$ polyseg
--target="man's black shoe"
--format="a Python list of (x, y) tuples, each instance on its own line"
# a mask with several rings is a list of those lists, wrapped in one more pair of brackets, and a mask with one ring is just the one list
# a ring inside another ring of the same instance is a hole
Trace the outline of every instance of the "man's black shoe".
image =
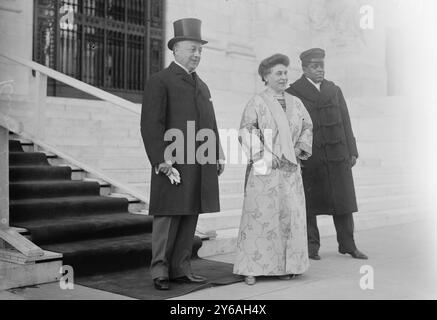
[(153, 280), (154, 281), (154, 285), (155, 289), (160, 290), (169, 290), (170, 284), (169, 285), (169, 280), (170, 279), (161, 277)]
[(200, 276), (191, 274), (192, 275), (188, 275), (174, 279), (175, 282), (186, 283), (204, 283), (208, 280), (204, 277)]
[(368, 258), (368, 256), (361, 252), (357, 249), (356, 250), (352, 252), (338, 251), (342, 254), (350, 254), (353, 258), (358, 259), (367, 260)]
[(310, 259), (315, 260), (321, 260), (321, 257), (317, 254), (319, 253), (314, 253), (316, 254), (310, 254), (309, 257)]

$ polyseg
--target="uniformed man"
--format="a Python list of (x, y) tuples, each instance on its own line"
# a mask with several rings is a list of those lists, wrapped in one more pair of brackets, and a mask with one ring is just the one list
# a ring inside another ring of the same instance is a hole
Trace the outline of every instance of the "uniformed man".
[(310, 114), (313, 124), (313, 153), (311, 158), (303, 163), (303, 177), (306, 200), (307, 214), (308, 246), (310, 259), (319, 260), (320, 237), (317, 225), (317, 215), (332, 215), (336, 230), (340, 254), (348, 254), (357, 259), (367, 259), (368, 257), (357, 249), (354, 239), (354, 228), (353, 213), (358, 211), (352, 173), (352, 168), (357, 163), (358, 152), (346, 103), (341, 90), (336, 84), (325, 79), (325, 50), (317, 48), (304, 51), (300, 56), (302, 63), (303, 73), (302, 77), (291, 85), (287, 92), (301, 99)]

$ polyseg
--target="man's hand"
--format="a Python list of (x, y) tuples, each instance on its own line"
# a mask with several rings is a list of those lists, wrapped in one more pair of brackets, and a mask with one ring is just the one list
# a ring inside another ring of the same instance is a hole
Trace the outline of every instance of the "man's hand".
[(158, 168), (158, 172), (162, 172), (163, 173), (167, 176), (170, 176), (172, 172), (172, 165), (168, 163), (161, 163)]
[(356, 165), (357, 161), (357, 157), (356, 156), (352, 156), (351, 159), (351, 167), (354, 167)]
[(224, 172), (225, 168), (225, 164), (223, 163), (217, 163), (217, 166), (218, 176), (222, 176), (220, 175)]

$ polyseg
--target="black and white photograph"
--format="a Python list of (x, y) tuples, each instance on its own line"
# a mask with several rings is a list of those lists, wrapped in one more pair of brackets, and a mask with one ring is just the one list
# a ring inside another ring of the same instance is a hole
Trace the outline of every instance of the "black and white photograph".
[(167, 304), (158, 310), (163, 319), (251, 318), (274, 319), (273, 301), (336, 300), (437, 300), (437, 122), (437, 36), (437, 1), (427, 0), (0, 0), (0, 302), (22, 300), (150, 301)]

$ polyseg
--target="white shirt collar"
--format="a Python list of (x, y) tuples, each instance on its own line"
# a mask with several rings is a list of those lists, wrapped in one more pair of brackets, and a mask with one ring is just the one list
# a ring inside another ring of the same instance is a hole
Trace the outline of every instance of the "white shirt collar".
[(188, 73), (186, 74), (191, 74), (186, 67), (185, 67), (175, 60), (174, 62), (184, 70)]
[(318, 90), (319, 91), (321, 91), (321, 83), (316, 83), (310, 79), (311, 78), (306, 77), (309, 82), (315, 86)]

